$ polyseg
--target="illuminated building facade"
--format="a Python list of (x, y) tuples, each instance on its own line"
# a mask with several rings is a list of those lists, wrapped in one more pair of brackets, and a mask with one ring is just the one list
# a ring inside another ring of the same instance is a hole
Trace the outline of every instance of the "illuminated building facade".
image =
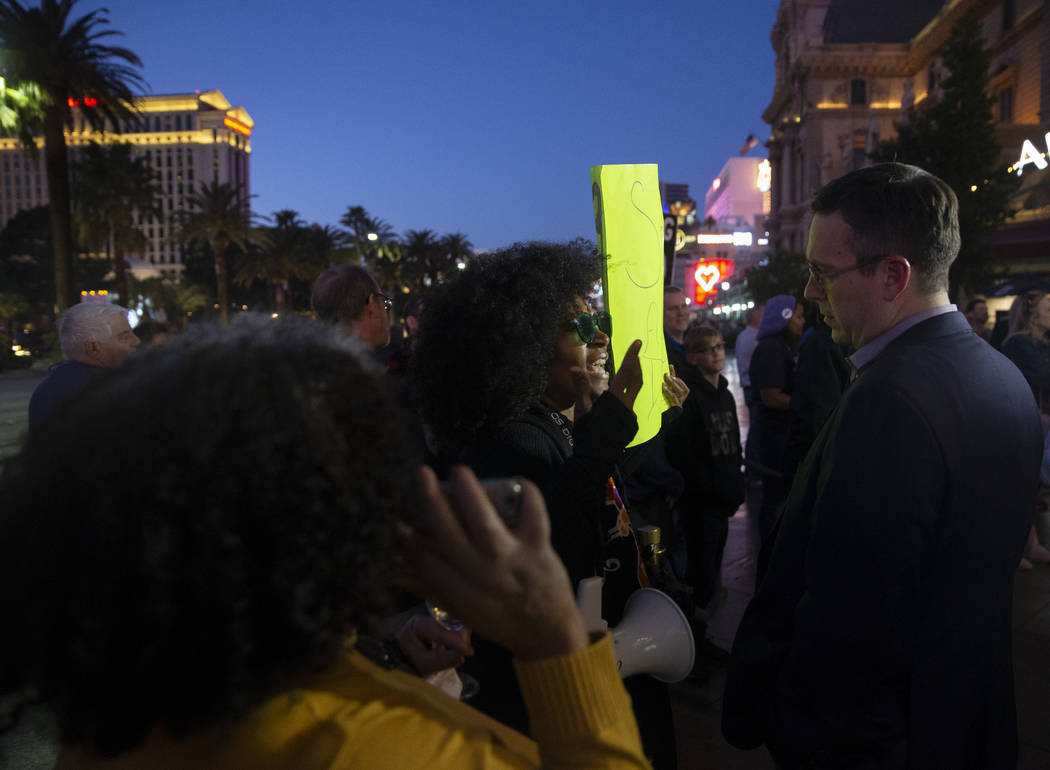
[(938, 93), (938, 85), (947, 74), (937, 57), (958, 19), (973, 8), (978, 13), (986, 46), (991, 55), (989, 95), (995, 99), (996, 134), (1003, 147), (1002, 165), (1023, 175), (1021, 190), (1013, 201), (1014, 218), (991, 239), (998, 258), (1014, 273), (1050, 272), (1050, 141), (1050, 16), (1043, 0), (926, 0), (781, 0), (770, 40), (776, 53), (776, 77), (773, 97), (762, 118), (772, 126), (769, 148), (773, 182), (769, 227), (772, 247), (799, 253), (805, 250), (809, 222), (808, 205), (814, 193), (825, 183), (853, 169), (871, 164), (866, 155), (880, 140), (894, 136), (895, 124), (906, 120), (909, 108)]
[(728, 160), (712, 183), (705, 196), (704, 219), (712, 219), (719, 223), (732, 221), (735, 228), (745, 227), (755, 230), (764, 229), (764, 221), (770, 210), (770, 194), (771, 188), (770, 165), (767, 159), (753, 157), (733, 157)]
[(661, 182), (661, 194), (665, 213), (677, 218), (675, 253), (669, 284), (682, 288), (689, 300), (704, 305), (735, 275), (739, 276), (765, 252), (768, 244), (764, 221), (769, 209), (770, 167), (767, 160), (760, 158), (734, 157), (728, 160), (706, 194), (703, 214), (698, 212), (696, 202), (689, 197), (688, 185)]
[(881, 138), (893, 135), (895, 123), (911, 103), (921, 102), (938, 76), (933, 53), (945, 40), (939, 33), (931, 38), (929, 24), (944, 4), (944, 0), (884, 0), (876, 4), (854, 0), (781, 0), (770, 39), (776, 54), (774, 95), (762, 118), (773, 127), (768, 144), (772, 173), (770, 228), (772, 249), (801, 252), (805, 249), (809, 221), (808, 206), (813, 194), (825, 183), (853, 169), (869, 164), (867, 154)]
[[(240, 190), (242, 204), (247, 213), (250, 194), (250, 137), (255, 123), (243, 107), (231, 105), (219, 90), (199, 93), (140, 96), (135, 104), (141, 115), (141, 125), (126, 124), (118, 132), (95, 133), (84, 120), (83, 112), (94, 105), (73, 103), (73, 126), (65, 131), (71, 162), (77, 161), (80, 148), (92, 141), (102, 144), (122, 142), (132, 144), (138, 156), (145, 157), (155, 172), (160, 193), (158, 202), (163, 213), (160, 218), (137, 215), (135, 223), (149, 240), (144, 254), (128, 254), (128, 263), (136, 277), (164, 275), (175, 276), (181, 271), (181, 246), (174, 241), (173, 222), (178, 213), (187, 207), (187, 198), (199, 189), (202, 183), (227, 183)], [(18, 212), (49, 203), (42, 139), (38, 139), (38, 162), (27, 156), (17, 138), (0, 137), (0, 224), (5, 225)]]

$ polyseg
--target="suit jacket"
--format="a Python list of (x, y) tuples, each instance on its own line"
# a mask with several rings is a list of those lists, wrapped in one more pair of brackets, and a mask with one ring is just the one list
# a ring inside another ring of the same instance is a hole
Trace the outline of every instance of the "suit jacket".
[(783, 766), (846, 768), (892, 767), (972, 769), (1014, 768), (1018, 754), (1011, 657), (1012, 581), (1031, 520), (1042, 444), (1039, 415), (1028, 385), (1012, 364), (973, 333), (961, 313), (947, 313), (919, 323), (894, 340), (858, 374), (801, 465), (776, 528), (760, 554), (758, 587), (737, 631), (724, 699), (723, 732), (731, 744), (749, 749), (764, 742)]

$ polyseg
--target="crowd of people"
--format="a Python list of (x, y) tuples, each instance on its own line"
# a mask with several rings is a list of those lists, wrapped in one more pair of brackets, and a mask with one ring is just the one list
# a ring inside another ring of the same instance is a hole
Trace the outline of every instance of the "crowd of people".
[[(312, 289), (313, 320), (243, 316), (224, 328), (201, 327), (141, 347), (122, 307), (83, 303), (63, 313), (58, 330), (65, 358), (36, 388), (24, 449), (2, 469), (0, 594), (11, 625), (0, 639), (0, 691), (20, 705), (43, 704), (59, 726), (59, 768), (214, 767), (677, 767), (676, 741), (667, 685), (643, 673), (621, 680), (611, 635), (585, 625), (573, 589), (588, 578), (603, 578), (601, 616), (613, 628), (638, 588), (659, 587), (673, 598), (692, 628), (696, 650), (693, 678), (726, 668), (723, 735), (742, 749), (764, 745), (782, 768), (1008, 768), (1017, 758), (1009, 642), (1014, 571), (1050, 559), (1032, 527), (1043, 446), (1039, 407), (1050, 401), (1050, 296), (1019, 295), (999, 354), (988, 339), (979, 301), (959, 312), (947, 299), (947, 271), (958, 250), (957, 202), (946, 184), (915, 167), (883, 163), (830, 182), (814, 199), (805, 298), (777, 295), (749, 311), (734, 351), (750, 427), (742, 443), (737, 403), (725, 374), (727, 341), (713, 324), (693, 323), (681, 288), (664, 289), (664, 415), (657, 437), (637, 446), (634, 404), (643, 384), (640, 339), (610, 350), (615, 315), (602, 305), (600, 256), (586, 243), (522, 243), (484, 257), (404, 310), (408, 336), (390, 342), (392, 300), (362, 266), (342, 265), (323, 272)], [(721, 571), (730, 517), (757, 498), (750, 517), (762, 542), (756, 589), (730, 653), (707, 639), (707, 623), (724, 596)], [(670, 567), (658, 570), (637, 532), (667, 545)]]

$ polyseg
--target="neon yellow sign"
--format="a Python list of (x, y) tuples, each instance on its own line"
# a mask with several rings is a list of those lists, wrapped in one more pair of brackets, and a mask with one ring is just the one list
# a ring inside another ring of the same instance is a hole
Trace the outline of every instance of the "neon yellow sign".
[(662, 414), (668, 407), (662, 392), (663, 376), (668, 370), (663, 331), (663, 287), (664, 283), (663, 216), (659, 193), (658, 169), (655, 164), (598, 165), (591, 169), (592, 194), (599, 250), (603, 258), (603, 272), (606, 307), (614, 319), (611, 356), (616, 362), (635, 339), (642, 339), (643, 345), (640, 355), (644, 383), (633, 407), (640, 427), (629, 446), (645, 443), (656, 435), (660, 427)]

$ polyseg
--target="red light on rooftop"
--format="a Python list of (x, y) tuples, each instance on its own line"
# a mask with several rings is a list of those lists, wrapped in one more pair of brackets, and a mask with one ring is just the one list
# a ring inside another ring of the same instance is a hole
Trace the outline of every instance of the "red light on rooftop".
[(225, 117), (223, 122), (225, 126), (237, 132), (250, 137), (252, 129), (246, 125), (228, 116)]

